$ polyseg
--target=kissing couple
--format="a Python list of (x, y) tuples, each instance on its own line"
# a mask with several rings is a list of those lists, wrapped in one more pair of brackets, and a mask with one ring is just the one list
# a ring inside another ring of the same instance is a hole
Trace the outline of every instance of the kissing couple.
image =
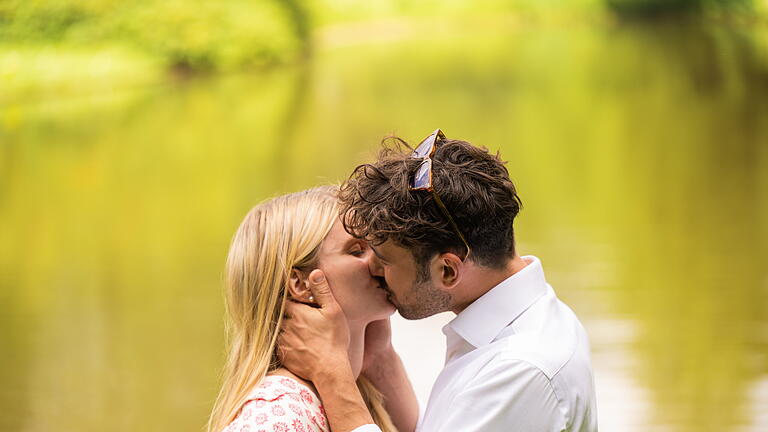
[[(226, 263), (226, 301), (228, 348), (222, 386), (208, 423), (208, 432), (353, 432), (597, 431), (596, 402), (588, 336), (574, 312), (560, 300), (546, 280), (541, 260), (516, 250), (513, 223), (522, 205), (502, 158), (462, 140), (448, 139), (439, 128), (413, 149), (398, 138), (399, 146), (384, 146), (375, 162), (358, 166), (341, 186), (323, 186), (274, 198), (257, 205), (246, 216), (234, 236)], [(446, 339), (446, 362), (432, 389), (427, 407), (421, 411), (401, 359), (391, 344), (390, 316), (397, 310), (405, 319), (416, 320), (449, 310), (457, 316), (442, 329)]]

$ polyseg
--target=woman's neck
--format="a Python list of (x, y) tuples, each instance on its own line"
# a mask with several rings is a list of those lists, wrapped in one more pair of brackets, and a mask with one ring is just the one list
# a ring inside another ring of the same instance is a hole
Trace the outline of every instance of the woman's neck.
[(365, 339), (365, 330), (369, 322), (348, 322), (350, 334), (350, 342), (348, 351), (349, 359), (353, 375), (357, 378), (361, 372), (363, 363)]

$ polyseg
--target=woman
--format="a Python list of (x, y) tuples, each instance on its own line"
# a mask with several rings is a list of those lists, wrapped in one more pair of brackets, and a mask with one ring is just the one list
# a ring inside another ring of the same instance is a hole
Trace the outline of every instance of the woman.
[[(371, 276), (368, 265), (372, 252), (366, 243), (349, 235), (340, 222), (335, 187), (321, 187), (274, 198), (255, 207), (247, 215), (234, 236), (226, 264), (226, 299), (229, 348), (222, 385), (208, 425), (208, 432), (273, 431), (330, 431), (321, 403), (312, 385), (282, 367), (276, 354), (276, 343), (285, 305), (291, 299), (307, 303), (313, 303), (307, 283), (308, 274), (315, 268), (322, 269), (337, 301), (343, 310), (350, 328), (350, 360), (361, 368), (365, 329), (370, 322), (388, 318), (394, 311), (378, 281)], [(381, 395), (361, 375), (356, 381), (374, 420), (384, 432), (396, 431), (383, 407)]]

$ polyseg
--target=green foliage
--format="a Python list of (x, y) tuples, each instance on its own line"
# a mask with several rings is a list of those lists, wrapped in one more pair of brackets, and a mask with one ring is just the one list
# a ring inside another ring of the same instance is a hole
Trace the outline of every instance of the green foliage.
[(113, 0), (86, 0), (82, 1), (64, 0), (0, 0), (0, 40), (18, 42), (42, 42), (59, 41), (65, 39), (72, 30), (96, 24), (100, 21), (107, 21), (124, 2)]
[(263, 0), (259, 1), (237, 0), (220, 1), (214, 0), (86, 0), (5, 0), (0, 3), (0, 42), (20, 44), (44, 44), (54, 42), (77, 47), (106, 43), (128, 45), (158, 58), (170, 67), (194, 70), (226, 70), (285, 61), (300, 54), (308, 39), (308, 17), (296, 0)]
[(171, 69), (194, 71), (223, 71), (286, 62), (301, 56), (306, 51), (316, 27), (343, 25), (349, 21), (365, 22), (407, 18), (443, 20), (450, 18), (469, 19), (473, 16), (491, 20), (501, 15), (513, 15), (526, 19), (568, 21), (575, 17), (583, 18), (610, 10), (623, 17), (656, 17), (662, 15), (696, 14), (713, 11), (730, 13), (748, 11), (765, 16), (766, 2), (750, 0), (521, 0), (371, 0), (361, 2), (354, 0), (0, 0), (0, 45), (7, 47), (27, 46), (48, 48), (54, 46), (63, 52), (73, 50), (79, 55), (85, 49), (116, 51), (127, 47), (130, 52), (145, 55), (152, 64), (160, 63)]
[(627, 17), (655, 17), (665, 15), (689, 15), (698, 14), (715, 11), (738, 12), (742, 12), (752, 10), (753, 0), (605, 0), (608, 7), (619, 15)]
[(229, 69), (284, 61), (300, 52), (303, 42), (287, 10), (274, 2), (228, 1), (201, 1), (194, 7), (190, 7), (189, 2), (182, 0), (158, 0), (148, 4), (136, 5), (125, 12), (118, 26), (119, 34), (143, 48), (164, 58), (170, 65), (198, 69)]

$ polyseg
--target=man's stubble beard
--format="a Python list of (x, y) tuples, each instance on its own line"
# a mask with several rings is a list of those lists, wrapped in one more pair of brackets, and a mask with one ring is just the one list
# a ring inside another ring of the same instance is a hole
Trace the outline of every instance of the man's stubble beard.
[(433, 287), (431, 282), (431, 278), (421, 281), (416, 281), (412, 286), (410, 292), (412, 301), (407, 304), (401, 304), (397, 305), (398, 312), (404, 318), (410, 320), (416, 320), (426, 318), (433, 315), (450, 310), (452, 299), (451, 295)]

